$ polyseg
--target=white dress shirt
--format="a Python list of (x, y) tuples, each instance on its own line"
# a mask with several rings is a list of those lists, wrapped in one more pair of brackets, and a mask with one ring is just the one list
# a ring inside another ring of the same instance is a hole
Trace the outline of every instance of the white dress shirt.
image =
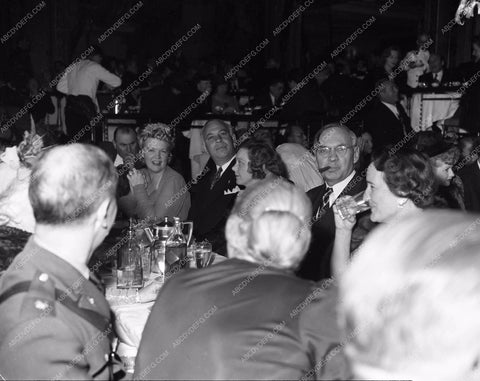
[(123, 165), (124, 163), (124, 161), (122, 157), (117, 153), (116, 158), (115, 156), (114, 166), (116, 167), (120, 165)]
[(332, 193), (330, 194), (329, 201), (329, 206), (332, 207), (332, 206), (336, 200), (347, 186), (348, 184), (353, 178), (356, 172), (355, 173), (355, 169), (350, 175), (340, 182), (330, 187), (326, 182), (326, 186), (332, 188)]
[(432, 73), (433, 79), (440, 83), (442, 82), (443, 76), (443, 70), (440, 70), (440, 71), (436, 73)]
[(68, 95), (85, 95), (90, 97), (98, 107), (98, 103), (96, 98), (96, 94), (99, 81), (101, 81), (113, 87), (117, 87), (121, 85), (121, 79), (117, 76), (111, 73), (98, 63), (88, 60), (82, 60), (67, 68), (57, 85), (57, 90)]
[[(223, 177), (223, 175), (228, 167), (229, 167), (230, 163), (234, 160), (236, 156), (234, 155), (229, 161), (221, 166), (222, 170), (220, 178), (222, 175)], [(217, 170), (221, 167), (220, 166), (216, 166), (216, 170), (219, 171)]]
[(382, 101), (382, 102), (388, 109), (394, 113), (398, 120), (400, 117), (398, 109), (396, 105), (388, 103)]

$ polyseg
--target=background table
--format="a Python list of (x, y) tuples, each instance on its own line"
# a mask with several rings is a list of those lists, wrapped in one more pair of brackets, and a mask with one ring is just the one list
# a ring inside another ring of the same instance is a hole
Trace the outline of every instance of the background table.
[(461, 97), (461, 93), (455, 91), (431, 92), (416, 92), (412, 95), (410, 109), (411, 124), (414, 131), (424, 131), (430, 128), (436, 121), (443, 121), (452, 117), (459, 107), (459, 101)]

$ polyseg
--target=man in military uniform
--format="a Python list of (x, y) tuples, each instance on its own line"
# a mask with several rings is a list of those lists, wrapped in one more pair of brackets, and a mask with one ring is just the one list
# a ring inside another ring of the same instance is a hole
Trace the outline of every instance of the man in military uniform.
[(13, 379), (112, 379), (114, 372), (120, 369), (114, 367), (111, 353), (111, 343), (113, 331), (109, 306), (87, 264), (94, 250), (104, 239), (111, 229), (117, 210), (115, 196), (117, 177), (113, 164), (106, 154), (96, 147), (80, 144), (72, 144), (54, 148), (47, 152), (34, 167), (32, 174), (29, 195), (36, 221), (35, 231), (23, 250), (14, 260), (0, 280), (0, 378)]

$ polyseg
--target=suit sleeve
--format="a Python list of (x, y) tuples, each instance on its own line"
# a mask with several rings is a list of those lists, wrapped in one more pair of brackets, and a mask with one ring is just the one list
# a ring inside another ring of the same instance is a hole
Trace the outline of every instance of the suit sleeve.
[(331, 288), (328, 292), (321, 291), (322, 295), (317, 297), (310, 303), (306, 307), (299, 318), (300, 327), (302, 340), (305, 346), (313, 355), (314, 364), (305, 377), (307, 379), (332, 380), (346, 380), (351, 378), (351, 373), (343, 351), (343, 346), (341, 342), (341, 334), (337, 324), (336, 303), (336, 297)]
[(59, 319), (49, 316), (44, 317), (40, 316), (19, 325), (10, 333), (0, 345), (0, 375), (6, 379), (52, 379), (63, 380), (67, 379), (84, 380), (92, 379), (88, 372), (89, 368), (83, 353), (83, 349), (78, 339), (68, 327)]

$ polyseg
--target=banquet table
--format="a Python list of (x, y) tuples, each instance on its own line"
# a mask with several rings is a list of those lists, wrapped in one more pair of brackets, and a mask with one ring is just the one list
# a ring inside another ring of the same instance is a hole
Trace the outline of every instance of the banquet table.
[[(164, 279), (158, 274), (152, 273), (142, 289), (138, 291), (141, 302), (138, 302), (137, 295), (137, 291), (133, 289), (118, 289), (116, 286), (116, 280), (114, 275), (112, 273), (102, 275), (102, 280), (106, 288), (106, 298), (109, 302), (112, 310), (115, 316), (115, 326), (119, 340), (117, 348), (117, 353), (123, 360), (127, 373), (133, 373), (133, 369), (136, 355), (139, 347), (143, 331), (157, 295), (164, 283)], [(227, 259), (214, 253), (214, 259), (213, 264), (219, 263)], [(189, 261), (189, 268), (196, 268), (195, 261)], [(200, 268), (196, 271), (203, 271)]]
[(458, 109), (460, 99), (462, 94), (454, 89), (442, 88), (438, 89), (418, 89), (412, 96), (410, 106), (410, 115), (412, 128), (416, 131), (424, 131), (430, 128), (436, 121), (443, 121), (452, 117)]

